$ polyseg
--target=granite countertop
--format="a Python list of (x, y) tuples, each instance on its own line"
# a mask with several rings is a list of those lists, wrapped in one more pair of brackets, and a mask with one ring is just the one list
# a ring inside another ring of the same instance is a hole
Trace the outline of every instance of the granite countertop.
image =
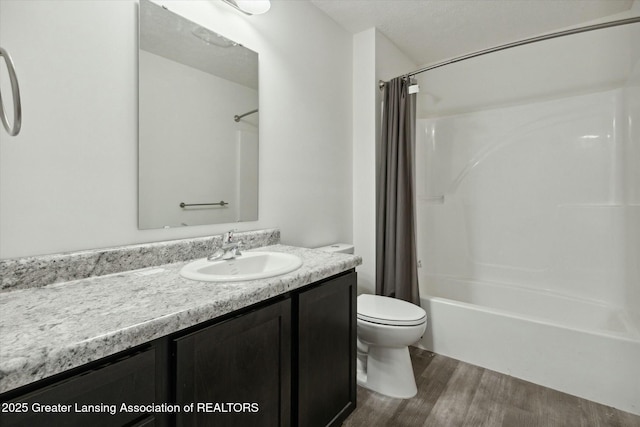
[(198, 282), (181, 277), (178, 272), (187, 262), (180, 262), (27, 289), (21, 289), (0, 293), (0, 392), (4, 392), (153, 340), (236, 310), (268, 299), (353, 268), (362, 263), (359, 256), (325, 252), (277, 244), (256, 249), (291, 253), (301, 256), (303, 266), (294, 272), (273, 278), (231, 283)]

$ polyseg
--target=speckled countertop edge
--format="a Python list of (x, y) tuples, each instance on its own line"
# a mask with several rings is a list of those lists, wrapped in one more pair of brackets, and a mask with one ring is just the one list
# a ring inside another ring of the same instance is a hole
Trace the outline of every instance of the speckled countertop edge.
[(273, 245), (259, 249), (297, 254), (303, 259), (303, 266), (296, 271), (273, 278), (223, 284), (193, 281), (180, 277), (179, 270), (188, 262), (180, 262), (46, 286), (0, 293), (0, 393), (10, 390), (167, 335), (354, 268), (363, 261), (358, 256), (330, 253), (282, 245)]

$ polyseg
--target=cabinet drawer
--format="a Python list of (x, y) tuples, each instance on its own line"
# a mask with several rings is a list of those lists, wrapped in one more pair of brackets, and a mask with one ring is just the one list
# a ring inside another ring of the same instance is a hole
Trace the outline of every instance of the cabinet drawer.
[(23, 408), (27, 411), (19, 413), (14, 411), (1, 413), (0, 426), (4, 427), (15, 426), (35, 427), (40, 426), (73, 426), (110, 427), (123, 425), (144, 417), (145, 413), (121, 411), (121, 404), (134, 405), (149, 404), (154, 402), (156, 389), (156, 358), (154, 348), (146, 351), (119, 359), (51, 385), (11, 400), (14, 408)]

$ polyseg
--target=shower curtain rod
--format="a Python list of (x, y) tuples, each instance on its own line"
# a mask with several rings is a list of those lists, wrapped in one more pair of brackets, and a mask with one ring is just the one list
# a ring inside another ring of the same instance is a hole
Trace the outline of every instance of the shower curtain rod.
[(245, 117), (245, 116), (253, 114), (259, 111), (258, 109), (254, 109), (254, 110), (248, 112), (240, 115), (236, 115), (234, 116), (234, 120), (235, 122), (239, 122), (241, 118)]
[[(487, 54), (519, 46), (560, 37), (600, 29), (640, 22), (640, 16), (623, 19), (576, 28), (565, 30), (524, 39), (518, 41), (496, 46), (460, 56), (424, 67), (409, 73), (402, 75), (403, 78), (409, 78), (421, 73), (435, 69), (440, 67)], [(379, 80), (379, 89), (382, 90), (387, 82)]]

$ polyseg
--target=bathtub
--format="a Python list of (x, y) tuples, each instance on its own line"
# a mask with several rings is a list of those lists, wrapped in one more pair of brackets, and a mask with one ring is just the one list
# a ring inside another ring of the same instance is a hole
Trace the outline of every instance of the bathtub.
[(417, 345), (427, 350), (554, 389), (640, 415), (640, 334), (622, 311), (593, 301), (567, 297), (563, 295), (521, 287), (444, 277), (422, 280), (421, 304), (428, 314), (427, 330)]

